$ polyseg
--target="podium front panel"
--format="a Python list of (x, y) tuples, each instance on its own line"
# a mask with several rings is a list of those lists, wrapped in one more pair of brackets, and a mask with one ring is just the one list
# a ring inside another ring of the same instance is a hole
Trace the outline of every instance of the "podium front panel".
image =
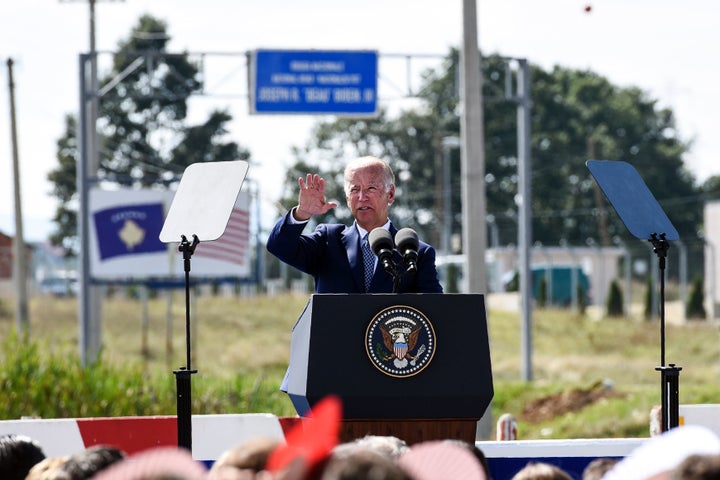
[[(343, 398), (344, 418), (481, 418), (493, 396), (492, 373), (484, 301), (484, 296), (477, 294), (316, 294), (311, 296), (308, 305), (293, 331), (293, 359), (289, 371), (289, 383), (296, 391), (287, 391), (291, 395), (305, 397), (310, 407), (329, 393)], [(369, 328), (372, 332), (383, 314), (396, 312), (418, 315), (423, 319), (409, 318), (410, 325), (429, 323), (429, 334), (416, 344), (413, 358), (402, 346), (412, 346), (412, 333), (406, 334), (394, 356), (392, 347), (377, 340), (368, 339)], [(381, 368), (372, 358), (376, 347), (402, 367), (397, 370)], [(409, 357), (420, 363), (410, 366)], [(422, 358), (417, 351), (423, 352), (426, 356)]]

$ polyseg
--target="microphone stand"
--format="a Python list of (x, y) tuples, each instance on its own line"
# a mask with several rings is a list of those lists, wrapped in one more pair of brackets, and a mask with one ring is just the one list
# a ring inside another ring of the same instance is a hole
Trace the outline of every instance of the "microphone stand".
[[(403, 276), (417, 271), (417, 266), (413, 263), (407, 263), (405, 259), (403, 259), (396, 264), (392, 266), (392, 271), (386, 267), (386, 271), (393, 277), (393, 293), (397, 293), (399, 286), (399, 284)], [(406, 265), (404, 271), (398, 268), (402, 265)]]
[(393, 277), (393, 292), (391, 293), (397, 293), (399, 286), (400, 280), (402, 276), (396, 272), (394, 276)]
[(401, 277), (398, 273), (397, 265), (390, 257), (392, 256), (389, 249), (385, 250), (384, 248), (382, 255), (379, 251), (376, 255), (378, 256), (378, 260), (382, 265), (385, 271), (392, 277), (393, 281), (393, 286), (392, 293), (396, 293), (399, 287), (400, 277)]

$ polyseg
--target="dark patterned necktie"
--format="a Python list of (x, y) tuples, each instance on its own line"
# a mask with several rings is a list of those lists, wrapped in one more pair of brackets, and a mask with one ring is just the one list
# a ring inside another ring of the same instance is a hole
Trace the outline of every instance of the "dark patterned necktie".
[(361, 246), (363, 258), (364, 272), (365, 292), (369, 292), (369, 288), (373, 275), (374, 271), (375, 261), (374, 255), (370, 247), (368, 237), (368, 233), (362, 238)]

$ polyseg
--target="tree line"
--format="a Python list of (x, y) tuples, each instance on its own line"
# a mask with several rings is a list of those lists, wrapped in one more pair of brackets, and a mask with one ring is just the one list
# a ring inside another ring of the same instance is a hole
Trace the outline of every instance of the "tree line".
[[(546, 245), (629, 244), (640, 254), (649, 247), (631, 237), (611, 206), (605, 201), (585, 164), (587, 159), (624, 160), (636, 167), (690, 250), (690, 272), (702, 270), (703, 202), (720, 196), (720, 176), (713, 177), (700, 184), (682, 160), (692, 146), (679, 135), (673, 112), (638, 87), (619, 87), (595, 72), (555, 66), (548, 71), (530, 62), (532, 240)], [(120, 41), (109, 71), (101, 77), (101, 86), (114, 78), (122, 78), (99, 102), (98, 118), (99, 158), (97, 182), (143, 186), (171, 186), (188, 165), (197, 161), (251, 160), (251, 151), (228, 138), (227, 126), (233, 117), (225, 110), (212, 111), (202, 124), (188, 123), (188, 100), (203, 89), (199, 66), (186, 54), (172, 54), (166, 50), (170, 40), (165, 21), (146, 15), (140, 18), (127, 39)], [(391, 212), (395, 224), (415, 228), (421, 237), (436, 245), (440, 242), (439, 220), (446, 209), (444, 187), (450, 185), (451, 234), (458, 239), (462, 228), (460, 154), (457, 148), (443, 149), (443, 139), (460, 135), (458, 83), (459, 75), (459, 51), (452, 48), (438, 68), (425, 71), (416, 106), (392, 115), (384, 108), (375, 118), (340, 118), (317, 122), (306, 144), (293, 149), (294, 163), (287, 169), (282, 205), (289, 208), (296, 200), (297, 177), (315, 171), (329, 179), (329, 196), (343, 201), (342, 171), (348, 157), (374, 154), (387, 160), (397, 173), (397, 198)], [(514, 83), (508, 59), (496, 54), (482, 56), (484, 110), (486, 210), (496, 228), (501, 246), (517, 242), (517, 114), (515, 101), (506, 94), (508, 82)], [(64, 134), (57, 142), (57, 168), (48, 174), (58, 201), (51, 241), (77, 251), (76, 184), (75, 171), (78, 159), (78, 136), (76, 116), (67, 114)], [(350, 221), (350, 214), (343, 204), (318, 221)], [(132, 68), (139, 57), (147, 59), (144, 68)], [(450, 179), (443, 179), (444, 162), (449, 162)], [(458, 253), (463, 246), (453, 242)]]

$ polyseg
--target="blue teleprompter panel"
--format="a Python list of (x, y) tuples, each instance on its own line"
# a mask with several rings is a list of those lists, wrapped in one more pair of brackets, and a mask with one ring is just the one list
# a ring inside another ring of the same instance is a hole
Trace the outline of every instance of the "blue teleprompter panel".
[(290, 114), (329, 114), (355, 116), (374, 116), (378, 113), (377, 90), (378, 66), (378, 55), (376, 51), (264, 50), (255, 50), (252, 61), (250, 106), (252, 113)]
[(618, 214), (621, 219), (632, 235), (639, 239), (650, 240), (653, 235), (659, 236), (664, 235), (667, 241), (679, 240), (679, 234), (635, 168), (629, 163), (622, 161), (596, 160), (589, 160), (585, 163), (601, 189)]

